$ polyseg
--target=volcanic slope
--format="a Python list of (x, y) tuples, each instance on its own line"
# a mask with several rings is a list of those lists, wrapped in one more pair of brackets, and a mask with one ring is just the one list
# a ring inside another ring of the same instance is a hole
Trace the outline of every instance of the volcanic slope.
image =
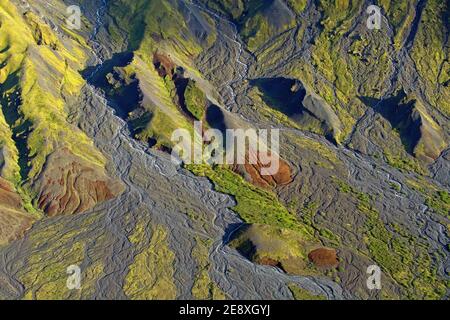
[[(14, 59), (5, 57), (1, 74), (19, 98), (9, 105), (17, 118), (0, 120), (0, 130), (4, 131), (2, 175), (12, 183), (4, 193), (9, 212), (12, 204), (15, 216), (38, 220), (29, 231), (29, 220), (14, 222), (16, 240), (0, 248), (0, 298), (120, 298), (277, 299), (294, 298), (305, 289), (309, 296), (333, 299), (358, 298), (396, 298), (439, 299), (448, 296), (449, 191), (448, 58), (446, 19), (448, 9), (442, 1), (380, 2), (385, 15), (381, 32), (366, 29), (365, 1), (220, 1), (144, 0), (79, 1), (85, 15), (81, 32), (53, 29), (50, 21), (61, 21), (64, 3), (54, 0), (45, 5), (30, 0), (28, 8), (18, 6), (18, 1), (2, 1), (2, 28), (9, 32), (20, 30), (31, 35), (20, 41), (11, 35), (0, 57), (17, 47), (24, 57), (12, 73)], [(252, 168), (192, 166), (181, 167), (172, 163), (168, 152), (173, 146), (169, 136), (175, 127), (191, 130), (195, 118), (221, 130), (241, 126), (281, 128), (280, 155), (286, 165), (286, 177), (273, 177), (269, 185), (259, 180)], [(59, 179), (52, 174), (59, 171), (78, 191), (76, 181), (97, 191), (93, 200), (76, 192), (80, 205), (76, 208), (47, 183)], [(50, 120), (34, 112), (40, 108), (27, 108), (27, 99), (38, 101), (61, 101), (53, 117), (58, 125), (46, 127)], [(383, 270), (383, 290), (378, 292), (367, 290), (365, 269), (375, 263)], [(66, 267), (76, 264), (83, 270), (82, 291), (69, 291), (66, 286)], [(13, 101), (5, 84), (1, 88), (7, 102)], [(56, 53), (68, 62), (60, 69), (61, 59), (52, 59)], [(48, 142), (34, 145), (33, 135)], [(36, 12), (56, 19), (41, 20)], [(65, 215), (87, 210), (85, 214)], [(53, 96), (38, 100), (45, 93)]]

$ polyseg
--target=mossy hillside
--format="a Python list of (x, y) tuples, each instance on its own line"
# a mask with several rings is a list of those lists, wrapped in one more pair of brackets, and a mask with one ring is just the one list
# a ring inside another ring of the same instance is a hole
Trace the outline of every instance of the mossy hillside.
[(257, 112), (265, 118), (279, 125), (300, 129), (300, 125), (291, 119), (285, 114), (279, 111), (274, 108), (271, 108), (264, 102), (263, 97), (264, 95), (258, 87), (254, 86), (249, 90), (248, 95), (250, 99), (251, 97), (252, 103), (251, 109), (255, 112)]
[[(296, 25), (294, 15), (280, 7), (274, 8), (276, 4), (273, 0), (262, 1), (256, 0), (248, 0), (244, 1), (240, 0), (212, 1), (205, 0), (204, 2), (212, 9), (220, 12), (226, 15), (235, 22), (238, 27), (241, 36), (250, 51), (255, 52), (270, 39), (280, 34)], [(307, 3), (302, 0), (289, 0), (289, 7), (297, 14), (303, 11)], [(272, 15), (276, 12), (278, 16)]]
[(323, 32), (327, 33), (334, 38), (335, 36), (340, 37), (348, 30), (351, 25), (352, 21), (355, 17), (361, 10), (364, 1), (360, 0), (339, 0), (333, 1), (319, 0), (319, 8), (323, 13), (322, 19), (320, 23), (324, 28)]
[(362, 34), (358, 31), (353, 32), (351, 37), (342, 40), (350, 42), (346, 52), (347, 60), (350, 70), (352, 70), (353, 80), (357, 88), (357, 96), (382, 98), (388, 89), (388, 81), (394, 69), (389, 51), (389, 40), (386, 34), (381, 30), (366, 30), (367, 34)]
[[(254, 53), (260, 66), (265, 69), (269, 66), (275, 66), (279, 64), (284, 58), (286, 53), (284, 49), (285, 49), (285, 44), (291, 36), (291, 32), (286, 32), (271, 39), (269, 43), (265, 44), (264, 48), (259, 50)], [(297, 35), (297, 42), (300, 44), (303, 38), (306, 25), (301, 25)]]
[(134, 51), (138, 49), (145, 33), (146, 25), (146, 16), (148, 7), (150, 3), (149, 1), (139, 0), (134, 1), (124, 0), (117, 1), (111, 2), (108, 5), (108, 13), (115, 18), (114, 23), (108, 25), (108, 31), (112, 36), (112, 40), (117, 43), (123, 43), (122, 33), (128, 34), (127, 42), (122, 45), (127, 46), (129, 51)]
[(147, 1), (143, 0), (132, 1), (126, 0), (119, 0), (110, 4), (109, 9), (111, 15), (115, 17), (117, 24), (132, 36), (129, 40), (129, 51), (136, 51), (141, 50), (142, 53), (154, 52), (160, 47), (167, 46), (173, 55), (186, 62), (191, 60), (193, 56), (198, 55), (202, 49), (196, 38), (190, 31), (183, 16), (178, 9), (178, 5), (172, 3), (166, 0)]
[[(400, 158), (408, 160), (408, 155), (410, 155), (421, 161), (415, 161), (419, 164), (422, 164), (424, 168), (422, 171), (426, 171), (425, 164), (433, 162), (442, 152), (446, 148), (448, 144), (445, 139), (444, 134), (442, 129), (428, 113), (426, 109), (421, 102), (416, 100), (412, 97), (406, 97), (393, 107), (395, 111), (380, 111), (390, 123), (393, 128), (389, 136), (389, 139), (395, 138), (402, 143), (397, 147), (395, 145), (388, 145), (393, 142), (379, 144), (385, 148), (392, 149), (386, 153), (409, 153), (407, 155)], [(383, 106), (382, 110), (387, 110)]]
[[(357, 98), (355, 94), (350, 95), (349, 97), (337, 88), (335, 84), (324, 77), (321, 73), (323, 70), (322, 63), (316, 63), (310, 64), (299, 60), (292, 63), (287, 71), (287, 75), (292, 78), (301, 79), (305, 86), (308, 87), (311, 92), (322, 98), (330, 106), (332, 110), (337, 116), (342, 126), (340, 133), (333, 135), (333, 140), (340, 143), (350, 134), (358, 118), (364, 114), (365, 108)], [(308, 131), (310, 131), (321, 134), (323, 130), (320, 126), (315, 125), (313, 126), (306, 127)]]
[[(286, 229), (274, 228), (272, 226), (252, 224), (244, 233), (251, 233), (241, 238), (238, 237), (231, 242), (231, 246), (243, 249), (245, 246), (251, 245), (256, 247), (255, 252), (252, 252), (253, 254), (252, 260), (259, 261), (268, 258), (282, 262), (283, 260), (292, 258), (307, 261), (307, 253), (305, 249), (305, 244), (301, 236), (291, 230)], [(252, 251), (254, 248), (244, 248)], [(247, 240), (252, 240), (250, 245)]]
[(191, 80), (189, 82), (185, 92), (185, 96), (186, 106), (189, 112), (198, 120), (202, 120), (204, 116), (206, 108), (206, 96), (204, 92), (200, 89), (198, 87), (195, 82)]
[(225, 14), (232, 18), (233, 20), (237, 20), (243, 13), (245, 9), (245, 0), (225, 0), (221, 1), (209, 0), (200, 0), (203, 2), (210, 8), (219, 12), (223, 14)]
[(437, 213), (450, 219), (450, 193), (447, 191), (441, 190), (435, 192), (430, 196), (428, 196), (425, 203), (429, 206)]
[(50, 27), (42, 22), (40, 18), (30, 11), (24, 14), (24, 17), (30, 28), (32, 33), (32, 35), (38, 45), (43, 45), (48, 46), (55, 50), (61, 46), (57, 37), (52, 31)]
[(144, 97), (143, 106), (148, 113), (133, 122), (133, 126), (137, 132), (136, 137), (141, 140), (146, 141), (153, 139), (157, 141), (156, 147), (163, 146), (171, 148), (173, 144), (171, 137), (173, 132), (177, 129), (185, 129), (192, 133), (194, 131), (192, 126), (175, 103), (176, 88), (170, 76), (160, 77), (155, 69), (151, 60), (146, 56), (142, 55), (138, 52), (131, 63), (127, 68), (131, 70), (127, 72), (134, 72), (139, 80), (140, 89)]
[(315, 40), (312, 49), (311, 62), (295, 62), (289, 67), (290, 75), (300, 78), (309, 87), (322, 97), (335, 111), (344, 126), (342, 133), (337, 140), (341, 141), (350, 133), (358, 118), (362, 116), (367, 108), (358, 100), (358, 96), (381, 97), (386, 89), (386, 85), (392, 70), (392, 62), (387, 52), (389, 40), (385, 34), (378, 30), (369, 31), (356, 29), (352, 31), (351, 27), (365, 10), (364, 1), (320, 1), (319, 8), (323, 14), (321, 21), (322, 29), (319, 35)]
[(5, 119), (2, 111), (0, 106), (0, 176), (11, 182), (16, 182), (20, 180), (20, 168), (18, 164), (18, 151), (14, 142), (12, 138), (12, 133)]
[(246, 21), (246, 22), (242, 29), (241, 34), (244, 40), (247, 44), (249, 50), (253, 52), (257, 50), (264, 42), (271, 38), (272, 32), (273, 32), (268, 22), (263, 15), (256, 15), (250, 19)]
[[(44, 28), (44, 23), (34, 16), (31, 25), (17, 12), (16, 8), (6, 1), (1, 1), (0, 6), (1, 31), (2, 43), (7, 44), (0, 55), (0, 60), (4, 67), (1, 71), (0, 78), (2, 101), (8, 101), (7, 105), (2, 105), (4, 111), (13, 112), (20, 121), (7, 124), (13, 128), (27, 123), (29, 131), (25, 137), (27, 150), (30, 161), (26, 166), (30, 167), (28, 176), (22, 179), (36, 177), (44, 165), (46, 157), (58, 146), (65, 146), (75, 154), (96, 164), (102, 166), (105, 160), (101, 154), (94, 148), (93, 144), (85, 134), (67, 123), (64, 97), (78, 93), (84, 83), (77, 70), (82, 68), (85, 57), (80, 50), (70, 52), (63, 47), (57, 49), (44, 44), (48, 41), (43, 39), (41, 45), (37, 44), (34, 33), (39, 26), (43, 38), (51, 38), (54, 43), (55, 36), (49, 28)], [(79, 45), (73, 42), (73, 48)], [(73, 52), (80, 54), (74, 57)], [(15, 98), (19, 92), (19, 99)]]
[(8, 0), (0, 0), (0, 22), (1, 20), (0, 29), (0, 60), (2, 67), (0, 70), (0, 83), (4, 84), (9, 75), (18, 71), (24, 58), (28, 45), (29, 44), (34, 42), (31, 32), (28, 29), (24, 20), (20, 16), (15, 7)]
[[(98, 166), (104, 166), (105, 160), (103, 156), (94, 146), (92, 141), (81, 131), (71, 126), (67, 122), (67, 115), (65, 109), (65, 103), (61, 96), (56, 96), (39, 85), (38, 79), (40, 78), (41, 74), (34, 65), (33, 61), (27, 58), (24, 62), (24, 68), (22, 80), (20, 85), (22, 89), (22, 103), (20, 107), (20, 112), (26, 119), (32, 123), (33, 130), (29, 135), (27, 141), (29, 153), (31, 160), (31, 169), (29, 175), (30, 178), (37, 176), (45, 163), (47, 156), (53, 152), (58, 146), (65, 146), (74, 154)], [(73, 83), (68, 86), (74, 90)], [(65, 82), (68, 80), (64, 78), (60, 80)]]
[(159, 0), (153, 1), (139, 0), (135, 1), (125, 0), (119, 0), (110, 3), (108, 9), (111, 16), (114, 16), (115, 25), (110, 25), (110, 32), (119, 36), (122, 32), (131, 36), (128, 39), (128, 51), (133, 52), (143, 60), (151, 65), (152, 55), (157, 52), (166, 56), (178, 66), (182, 66), (189, 77), (198, 80), (202, 79), (202, 75), (195, 67), (194, 60), (202, 51), (210, 46), (217, 36), (212, 19), (204, 16), (206, 23), (210, 25), (205, 27), (204, 30), (207, 34), (207, 40), (205, 44), (203, 39), (197, 38), (198, 34), (191, 31), (188, 25), (188, 19), (184, 17), (180, 9), (180, 5), (167, 0)]
[(351, 108), (347, 110), (341, 105), (352, 106), (350, 99), (356, 95), (353, 76), (347, 59), (339, 51), (341, 38), (348, 29), (358, 13), (361, 9), (361, 1), (355, 1), (341, 0), (336, 2), (324, 1), (320, 1), (319, 7), (324, 13), (321, 22), (323, 29), (317, 40), (312, 50), (312, 65), (317, 72), (323, 75), (326, 80), (322, 85), (329, 88), (326, 90), (318, 89), (322, 97), (335, 109), (344, 126), (343, 137), (350, 131), (355, 122), (354, 116), (359, 113)]
[(290, 213), (283, 204), (280, 203), (275, 194), (252, 185), (239, 175), (225, 167), (217, 166), (213, 168), (207, 165), (190, 165), (186, 167), (196, 175), (206, 177), (213, 182), (216, 191), (231, 195), (236, 199), (237, 204), (233, 209), (246, 223), (253, 224), (263, 224), (299, 232), (305, 239), (312, 239), (312, 236), (304, 225), (298, 220), (296, 216)]
[(447, 285), (437, 273), (436, 261), (441, 259), (438, 253), (430, 253), (426, 241), (410, 233), (400, 225), (394, 223), (390, 224), (386, 224), (381, 218), (379, 213), (372, 203), (373, 201), (372, 197), (365, 193), (361, 192), (344, 182), (336, 179), (335, 181), (340, 191), (354, 198), (357, 202), (357, 207), (359, 211), (365, 215), (365, 223), (361, 231), (364, 236), (364, 241), (370, 256), (382, 269), (386, 273), (391, 277), (410, 299), (439, 299), (445, 294)]
[(397, 140), (390, 145), (382, 141), (379, 142), (383, 149), (383, 155), (387, 163), (388, 164), (404, 173), (414, 173), (425, 176), (429, 174), (427, 168), (414, 157), (406, 152), (404, 145), (401, 142), (400, 132), (395, 129), (390, 131), (390, 137), (395, 138), (393, 139)]
[[(272, 5), (273, 1), (265, 1), (261, 2), (257, 1), (249, 1), (246, 7), (245, 15), (242, 16), (238, 21), (240, 34), (245, 42), (246, 42), (249, 50), (255, 52), (270, 39), (291, 28), (295, 27), (296, 23), (294, 18), (288, 16), (288, 12), (285, 12), (286, 16), (271, 17), (271, 15), (275, 10), (272, 11), (270, 5)], [(283, 23), (278, 23), (280, 20)], [(277, 24), (273, 23), (277, 21)]]
[(418, 160), (412, 157), (405, 153), (401, 152), (399, 153), (391, 149), (389, 150), (386, 149), (383, 154), (388, 164), (393, 167), (398, 169), (404, 173), (412, 173), (410, 172), (416, 173), (420, 175), (428, 175), (428, 172), (426, 168), (420, 164)]
[[(279, 104), (278, 100), (271, 103), (271, 98), (263, 93), (256, 85), (249, 90), (248, 96), (252, 99), (253, 104), (252, 109), (259, 114), (270, 121), (284, 126), (303, 130), (311, 132), (318, 134), (325, 135), (326, 131), (321, 120), (310, 116), (305, 120), (306, 117), (302, 119), (295, 119), (295, 120), (279, 110), (278, 111), (275, 106)], [(268, 106), (269, 103), (272, 107)]]
[(425, 200), (424, 204), (434, 211), (436, 213), (450, 220), (450, 194), (447, 190), (443, 190), (441, 187), (437, 186), (432, 182), (423, 177), (418, 177), (414, 179), (408, 179), (406, 182), (409, 187), (419, 192), (424, 196)]
[(418, 27), (417, 33), (415, 37), (411, 55), (415, 62), (417, 70), (424, 82), (425, 95), (435, 108), (440, 110), (447, 115), (450, 115), (450, 91), (448, 88), (450, 77), (450, 65), (448, 59), (448, 53), (445, 48), (445, 34), (441, 31), (445, 29), (445, 19), (449, 19), (444, 2), (437, 0), (431, 0), (426, 2), (425, 7), (422, 13), (420, 25)]
[[(352, 21), (360, 10), (360, 2), (337, 1), (335, 2), (324, 1), (320, 3), (320, 9), (324, 12), (321, 22), (323, 29), (311, 48), (311, 61), (306, 62), (301, 60), (293, 61), (289, 66), (287, 70), (289, 76), (299, 79), (309, 88), (325, 100), (332, 108), (339, 118), (343, 126), (341, 133), (333, 138), (339, 143), (351, 132), (353, 126), (356, 122), (357, 117), (363, 113), (359, 105), (354, 98), (356, 95), (356, 90), (349, 60), (346, 56), (340, 53), (341, 41), (341, 37), (350, 25)], [(301, 32), (298, 41), (302, 41)]]
[(288, 273), (291, 274), (307, 276), (322, 274), (321, 270), (319, 270), (308, 260), (308, 253), (321, 245), (316, 242), (307, 241), (297, 232), (292, 230), (280, 228), (268, 225), (253, 224), (244, 226), (238, 231), (229, 245), (233, 248), (237, 249), (240, 253), (252, 261), (259, 264), (266, 264), (278, 266)]
[[(421, 101), (415, 99), (413, 95), (412, 97), (405, 97), (397, 107), (401, 114), (403, 108), (407, 112), (398, 120), (395, 119), (395, 115), (390, 121), (396, 130), (400, 134), (402, 142), (406, 150), (417, 158), (426, 163), (430, 163), (437, 159), (442, 152), (447, 148), (448, 144), (446, 140), (442, 129), (428, 112)], [(414, 130), (416, 133), (417, 137), (414, 137), (414, 133), (410, 132)], [(414, 119), (418, 119), (415, 124)]]
[[(131, 1), (121, 0), (110, 4), (109, 10), (116, 20), (116, 24), (133, 36), (129, 40), (129, 50), (134, 52), (135, 57), (131, 65), (140, 81), (140, 88), (144, 95), (144, 107), (148, 112), (138, 119), (133, 119), (133, 125), (138, 128), (137, 138), (147, 141), (151, 139), (157, 141), (157, 146), (172, 147), (171, 135), (174, 130), (182, 128), (192, 132), (192, 127), (176, 104), (176, 87), (170, 75), (161, 78), (154, 68), (152, 59), (155, 52), (165, 56), (176, 65), (182, 67), (189, 78), (196, 83), (196, 90), (192, 85), (187, 92), (190, 111), (196, 117), (202, 117), (201, 102), (204, 98), (200, 91), (200, 83), (205, 83), (200, 72), (194, 67), (194, 58), (201, 53), (205, 45), (190, 32), (187, 22), (179, 10), (178, 5), (166, 0), (148, 1)], [(206, 46), (210, 45), (216, 36), (214, 32), (208, 35)], [(213, 21), (206, 19), (212, 26)]]

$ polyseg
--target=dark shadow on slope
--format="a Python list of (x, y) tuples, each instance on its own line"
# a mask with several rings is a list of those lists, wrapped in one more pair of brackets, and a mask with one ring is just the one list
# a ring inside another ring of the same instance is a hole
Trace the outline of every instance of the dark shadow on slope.
[(244, 2), (245, 7), (241, 15), (237, 19), (233, 19), (233, 15), (231, 11), (236, 8), (231, 5), (225, 3), (225, 1), (217, 1), (214, 6), (210, 6), (206, 4), (210, 10), (214, 11), (218, 8), (218, 12), (215, 12), (219, 15), (225, 15), (225, 18), (230, 20), (238, 24), (239, 31), (243, 26), (249, 18), (253, 17), (257, 12), (265, 9), (269, 7), (273, 4), (274, 0), (266, 0), (262, 1), (258, 0), (251, 0)]
[(306, 111), (302, 106), (302, 101), (306, 95), (306, 91), (298, 80), (279, 77), (277, 78), (264, 78), (251, 80), (250, 84), (259, 88), (263, 95), (264, 102), (269, 106), (283, 113), (289, 117), (294, 118), (302, 115), (302, 113)]
[(81, 73), (90, 85), (103, 91), (110, 107), (113, 108), (117, 116), (126, 121), (129, 129), (134, 135), (138, 133), (145, 128), (147, 123), (151, 120), (151, 114), (142, 108), (142, 102), (143, 96), (139, 86), (139, 81), (134, 74), (128, 75), (123, 72), (122, 68), (128, 66), (132, 61), (134, 56), (132, 52), (122, 52), (114, 55), (111, 59), (106, 61), (101, 65), (88, 68)]
[(8, 52), (9, 48), (10, 50), (10, 46), (8, 43), (4, 48), (0, 50), (0, 54), (2, 54)]
[[(261, 12), (273, 5), (274, 0), (265, 0), (263, 1), (251, 0), (249, 1), (248, 1), (243, 12), (237, 21), (235, 21), (237, 24), (239, 32), (241, 32), (248, 20), (252, 18), (257, 14)], [(250, 34), (247, 36), (251, 37), (255, 36), (259, 29), (255, 28), (254, 28)]]
[(227, 128), (225, 121), (224, 115), (222, 109), (216, 105), (212, 104), (207, 108), (206, 113), (206, 120), (209, 126), (220, 131), (225, 135)]
[(186, 104), (186, 90), (188, 86), (190, 81), (193, 81), (184, 77), (184, 69), (181, 67), (177, 67), (172, 78), (175, 85), (176, 90), (177, 104), (183, 113), (186, 118), (192, 122), (196, 120), (193, 114), (189, 110)]
[(207, 123), (210, 128), (218, 130), (221, 132), (224, 139), (223, 143), (227, 147), (230, 142), (227, 138), (227, 129), (232, 129), (228, 127), (231, 124), (227, 124), (225, 117), (224, 110), (214, 104), (210, 104), (207, 108), (205, 114), (205, 119)]
[(128, 65), (132, 60), (134, 56), (133, 52), (129, 51), (118, 53), (114, 54), (112, 58), (106, 61), (102, 65), (91, 66), (87, 68), (81, 72), (82, 77), (90, 84), (96, 87), (101, 87), (107, 85), (106, 76), (107, 74), (112, 72), (115, 67), (124, 67)]
[(300, 80), (281, 77), (275, 78), (263, 78), (251, 80), (250, 84), (258, 88), (262, 94), (262, 99), (267, 106), (284, 114), (304, 129), (325, 136), (331, 143), (336, 143), (334, 134), (336, 129), (340, 126), (339, 119), (333, 112), (333, 110), (323, 101), (308, 94)]
[[(25, 181), (28, 177), (31, 167), (29, 164), (30, 159), (29, 154), (29, 150), (27, 142), (29, 134), (32, 130), (32, 123), (28, 120), (23, 120), (23, 116), (19, 113), (19, 108), (22, 103), (20, 95), (20, 90), (18, 90), (19, 78), (17, 71), (9, 76), (6, 82), (0, 86), (0, 105), (6, 121), (12, 132), (12, 138), (15, 144), (19, 154), (18, 165), (19, 163), (21, 180)], [(6, 92), (12, 91), (15, 87), (17, 89), (7, 96)]]
[(389, 122), (394, 129), (398, 130), (402, 143), (409, 154), (414, 155), (414, 149), (421, 137), (421, 132), (420, 128), (422, 124), (422, 120), (414, 113), (415, 99), (406, 103), (403, 102), (407, 96), (405, 92), (401, 91), (398, 95), (381, 101), (381, 100), (369, 97), (360, 97), (361, 101), (378, 113)]
[(250, 261), (259, 264), (277, 268), (286, 273), (286, 271), (281, 262), (276, 260), (269, 257), (259, 257), (258, 252), (262, 249), (258, 248), (260, 244), (254, 242), (251, 238), (246, 236), (246, 234), (252, 226), (251, 224), (242, 223), (240, 224), (230, 224), (225, 231), (225, 235), (222, 242), (226, 245), (232, 244), (233, 240), (238, 240), (238, 243), (232, 245), (241, 255)]
[(230, 243), (234, 238), (237, 234), (239, 232), (246, 231), (244, 230), (248, 229), (249, 225), (245, 223), (232, 223), (227, 226), (224, 231), (224, 235), (222, 239), (224, 245), (226, 245)]

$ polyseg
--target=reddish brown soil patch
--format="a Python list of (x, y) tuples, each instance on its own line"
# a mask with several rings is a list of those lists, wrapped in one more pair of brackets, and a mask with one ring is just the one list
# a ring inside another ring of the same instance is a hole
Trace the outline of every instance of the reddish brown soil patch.
[(288, 184), (292, 182), (292, 171), (288, 163), (283, 160), (284, 159), (279, 159), (280, 161), (280, 166), (279, 170), (277, 174), (273, 175), (273, 178), (276, 182), (278, 186)]
[(176, 65), (171, 61), (170, 57), (166, 56), (163, 54), (156, 52), (153, 57), (153, 62), (154, 66), (158, 73), (160, 77), (170, 76), (173, 81), (176, 90), (176, 94), (174, 98), (174, 102), (180, 109), (183, 114), (189, 121), (193, 122), (196, 120), (189, 111), (186, 105), (185, 97), (185, 93), (188, 86), (191, 80), (184, 76), (184, 69)]
[(8, 243), (22, 237), (26, 231), (30, 229), (32, 225), (34, 220), (30, 217), (24, 212), (13, 211), (0, 207), (0, 244), (4, 243)]
[(0, 206), (3, 206), (18, 210), (19, 209), (21, 208), (21, 199), (18, 194), (14, 191), (11, 185), (5, 180), (1, 178), (0, 179)]
[(170, 58), (164, 55), (157, 52), (155, 52), (153, 58), (153, 63), (155, 67), (158, 72), (159, 76), (164, 77), (167, 75), (173, 75), (175, 67), (175, 65), (171, 60)]
[[(242, 175), (250, 182), (256, 186), (264, 188), (274, 188), (278, 186), (286, 185), (292, 182), (292, 172), (290, 167), (288, 163), (283, 160), (284, 159), (279, 158), (279, 169), (276, 174), (272, 175), (261, 175), (261, 169), (265, 166), (258, 160), (258, 164), (252, 164), (248, 163), (242, 166), (235, 166), (234, 171)], [(247, 162), (249, 161), (247, 155)]]
[(118, 182), (107, 177), (103, 169), (73, 155), (66, 149), (61, 149), (63, 150), (50, 156), (46, 164), (45, 168), (37, 182), (32, 186), (38, 190), (37, 206), (50, 216), (54, 216), (64, 214), (72, 214), (84, 212), (92, 208), (97, 204), (115, 197), (123, 191), (123, 186)]
[(14, 191), (13, 190), (11, 186), (7, 181), (0, 177), (0, 190), (10, 192)]
[(265, 257), (260, 259), (256, 262), (259, 264), (264, 265), (275, 267), (276, 267), (284, 271), (285, 273), (285, 271), (283, 268), (282, 263), (278, 261), (268, 257)]
[(327, 248), (320, 248), (310, 252), (308, 256), (309, 260), (314, 263), (317, 267), (322, 268), (335, 268), (337, 267), (339, 263), (337, 255), (336, 250)]
[(262, 265), (266, 265), (276, 267), (280, 264), (279, 262), (273, 259), (266, 257), (264, 257), (257, 262)]
[(15, 191), (11, 184), (2, 178), (0, 178), (0, 244), (8, 243), (23, 236), (26, 230), (31, 228), (33, 220), (24, 210), (22, 206), (22, 201), (19, 195)]

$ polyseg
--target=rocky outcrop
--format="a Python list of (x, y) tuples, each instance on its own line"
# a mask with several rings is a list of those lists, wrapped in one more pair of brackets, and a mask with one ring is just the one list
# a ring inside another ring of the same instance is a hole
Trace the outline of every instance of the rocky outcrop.
[(153, 63), (160, 77), (165, 77), (166, 75), (173, 76), (175, 69), (176, 66), (171, 59), (167, 56), (161, 53), (155, 52), (153, 56)]

